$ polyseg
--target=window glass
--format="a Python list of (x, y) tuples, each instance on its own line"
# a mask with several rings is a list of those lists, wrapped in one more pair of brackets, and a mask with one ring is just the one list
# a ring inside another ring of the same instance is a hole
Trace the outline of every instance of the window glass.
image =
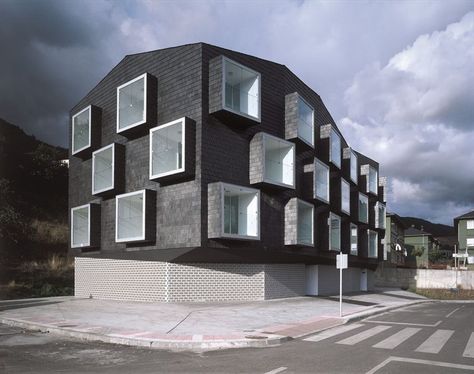
[(347, 182), (343, 179), (341, 179), (341, 210), (348, 214), (350, 214), (350, 186), (348, 182)]
[(131, 82), (122, 87), (120, 87), (118, 91), (119, 101), (118, 105), (119, 115), (118, 128), (119, 130), (127, 128), (145, 121), (145, 75), (139, 79)]
[(466, 224), (467, 224), (467, 229), (474, 229), (474, 220), (468, 220)]
[(357, 227), (355, 224), (351, 224), (350, 226), (351, 238), (351, 254), (353, 255), (357, 255), (358, 253), (358, 232)]
[(353, 182), (358, 183), (358, 159), (356, 154), (352, 151), (351, 150), (350, 159), (350, 175)]
[(329, 203), (329, 167), (318, 160), (315, 160), (314, 166), (315, 170), (314, 169), (315, 187), (315, 197)]
[(382, 204), (377, 202), (376, 209), (378, 209), (378, 215), (377, 213), (378, 219), (378, 223), (377, 227), (383, 229), (385, 229), (385, 206)]
[(173, 174), (184, 170), (184, 155), (183, 151), (184, 135), (184, 120), (180, 120), (161, 126), (157, 127), (151, 130), (151, 176), (156, 177)]
[(370, 166), (369, 169), (369, 170), (368, 191), (374, 194), (377, 194), (378, 190), (378, 173), (376, 169)]
[(364, 195), (359, 193), (359, 221), (361, 222), (368, 223), (368, 197)]
[(144, 228), (143, 224), (144, 206), (144, 194), (140, 192), (136, 194), (125, 196), (117, 196), (116, 203), (118, 204), (117, 213), (117, 240), (137, 240), (144, 239)]
[(224, 234), (232, 235), (251, 236), (257, 237), (258, 235), (259, 218), (258, 205), (258, 197), (257, 193), (244, 190), (238, 188), (226, 187), (224, 190)]
[(466, 241), (467, 247), (474, 247), (474, 238), (467, 238)]
[(258, 73), (254, 72), (228, 60), (224, 60), (225, 78), (225, 91), (224, 98), (225, 106), (233, 111), (242, 113), (252, 117), (258, 118), (260, 117), (259, 108), (259, 81), (260, 77)]
[(73, 208), (71, 212), (72, 224), (72, 229), (71, 227), (72, 235), (72, 247), (76, 247), (87, 246), (89, 245), (89, 206), (85, 206), (83, 207)]
[(377, 242), (378, 236), (376, 232), (369, 230), (368, 229), (369, 236), (369, 240), (368, 257), (375, 258), (377, 257)]
[(341, 238), (340, 227), (340, 219), (337, 215), (331, 214), (330, 215), (330, 248), (331, 250), (340, 251), (341, 249), (340, 240), (341, 242), (340, 236)]
[(294, 144), (268, 136), (265, 136), (264, 140), (265, 148), (265, 179), (279, 183), (294, 186)]
[(90, 129), (90, 107), (85, 110), (74, 116), (73, 117), (73, 129), (72, 154), (90, 146), (89, 140), (90, 134), (89, 135)]
[(331, 129), (330, 142), (330, 161), (335, 165), (340, 168), (341, 164), (341, 141), (340, 137), (337, 132), (333, 129)]
[(312, 245), (313, 243), (313, 207), (309, 205), (305, 204), (301, 202), (298, 202), (298, 216), (297, 239), (298, 243)]
[(312, 108), (299, 96), (298, 103), (298, 136), (305, 141), (311, 145), (314, 145), (314, 112)]
[(107, 148), (94, 152), (93, 157), (93, 193), (97, 193), (103, 191), (113, 188), (113, 164), (114, 150), (112, 145)]

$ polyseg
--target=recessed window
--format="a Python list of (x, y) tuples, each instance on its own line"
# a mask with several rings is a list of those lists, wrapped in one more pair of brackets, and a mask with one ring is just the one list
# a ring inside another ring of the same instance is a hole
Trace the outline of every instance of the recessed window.
[(377, 195), (378, 191), (378, 174), (377, 170), (373, 167), (369, 165), (369, 175), (367, 181), (367, 191)]
[(76, 207), (71, 209), (71, 248), (87, 247), (90, 246), (90, 206), (91, 205), (87, 204), (82, 206)]
[(117, 133), (142, 124), (146, 122), (146, 113), (147, 99), (146, 95), (147, 89), (147, 78), (146, 74), (144, 74), (122, 85), (117, 88)]
[(185, 119), (184, 118), (156, 127), (150, 130), (150, 179), (157, 178), (185, 171), (185, 160), (184, 156), (185, 142)]
[(378, 201), (375, 205), (376, 215), (376, 228), (383, 229), (385, 229), (385, 222), (386, 210), (385, 205), (379, 202)]
[(263, 138), (265, 157), (265, 167), (264, 165), (265, 175), (264, 180), (267, 182), (279, 184), (294, 187), (294, 172), (295, 174), (294, 163), (295, 155), (294, 148), (294, 144), (269, 135), (265, 134)]
[(341, 167), (341, 139), (338, 133), (332, 128), (331, 127), (330, 142), (330, 160), (333, 164), (339, 168)]
[(79, 112), (72, 117), (72, 154), (75, 154), (91, 146), (91, 106), (89, 106)]
[(330, 213), (329, 218), (329, 246), (330, 250), (336, 251), (340, 251), (341, 249), (341, 220), (339, 216), (333, 213)]
[(115, 148), (114, 144), (112, 144), (94, 152), (93, 151), (92, 164), (92, 193), (96, 194), (110, 190), (114, 188), (114, 170)]
[(242, 187), (230, 185), (223, 185), (223, 234), (227, 237), (235, 237), (259, 239), (259, 200), (260, 198), (258, 190), (250, 189)]
[(116, 242), (124, 242), (141, 240), (145, 240), (145, 202), (146, 197), (145, 190), (141, 190), (116, 196)]
[(314, 225), (313, 226), (314, 207), (313, 205), (302, 201), (297, 199), (297, 243), (305, 245), (313, 245), (314, 241), (314, 235), (313, 231)]
[(350, 215), (350, 186), (348, 182), (343, 179), (341, 179), (341, 211), (342, 211), (347, 214)]
[(368, 257), (373, 258), (377, 258), (378, 256), (377, 244), (378, 240), (378, 236), (377, 232), (370, 230), (368, 230)]
[(224, 72), (225, 90), (223, 100), (224, 98), (224, 107), (228, 110), (255, 119), (260, 119), (260, 74), (252, 70), (226, 58), (223, 59), (224, 67)]
[(314, 147), (314, 109), (309, 105), (300, 96), (298, 99), (298, 137), (300, 138), (310, 145)]
[(356, 154), (351, 149), (350, 158), (350, 176), (352, 181), (357, 184), (358, 182), (358, 158)]
[(368, 198), (365, 194), (359, 193), (359, 221), (364, 223), (368, 223)]
[(317, 159), (315, 159), (314, 166), (314, 185), (315, 189), (314, 193), (315, 198), (323, 201), (329, 204), (329, 167)]
[(466, 224), (467, 229), (474, 229), (474, 220), (468, 220), (467, 219)]
[(350, 226), (350, 246), (351, 244), (350, 251), (351, 255), (357, 255), (358, 253), (358, 230), (357, 225), (351, 223)]

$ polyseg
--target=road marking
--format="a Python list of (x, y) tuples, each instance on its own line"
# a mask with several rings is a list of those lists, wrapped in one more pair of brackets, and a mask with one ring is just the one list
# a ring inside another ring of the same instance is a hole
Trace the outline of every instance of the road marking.
[(370, 320), (366, 320), (363, 322), (376, 323), (380, 323), (400, 325), (414, 326), (427, 327), (437, 327), (438, 325), (442, 323), (442, 321), (439, 321), (434, 324), (420, 324), (414, 323), (396, 322), (384, 321)]
[(365, 325), (361, 324), (351, 324), (349, 325), (345, 325), (341, 326), (328, 330), (322, 332), (312, 336), (305, 339), (303, 340), (306, 341), (317, 342), (343, 333), (347, 332)]
[(415, 350), (416, 352), (431, 353), (438, 354), (443, 347), (455, 331), (451, 330), (437, 330), (427, 339)]
[(373, 374), (377, 372), (377, 371), (385, 366), (389, 363), (394, 361), (397, 362), (420, 364), (450, 368), (474, 371), (474, 366), (471, 365), (467, 365), (451, 363), (435, 361), (418, 359), (391, 356), (384, 361), (367, 372), (366, 374)]
[(406, 328), (402, 330), (382, 341), (372, 346), (375, 348), (388, 349), (393, 349), (414, 335), (422, 329), (420, 328)]
[(474, 358), (474, 332), (472, 333), (471, 333), (470, 337), (463, 353), (463, 356), (466, 357)]
[(463, 308), (465, 306), (460, 306), (462, 307), (459, 307), (454, 310), (445, 316), (447, 317), (445, 318), (449, 318), (451, 316), (457, 311)]
[(369, 338), (386, 330), (391, 328), (391, 326), (376, 326), (352, 336), (335, 343), (340, 344), (349, 345), (353, 345)]
[(269, 371), (263, 374), (276, 374), (284, 371), (287, 370), (287, 367), (280, 367), (271, 371)]

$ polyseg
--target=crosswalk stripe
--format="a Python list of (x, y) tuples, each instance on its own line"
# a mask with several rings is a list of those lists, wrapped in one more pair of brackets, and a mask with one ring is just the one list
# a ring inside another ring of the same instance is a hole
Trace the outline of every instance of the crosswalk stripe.
[(470, 337), (463, 353), (463, 356), (466, 357), (474, 358), (474, 332), (472, 333), (471, 333)]
[(352, 336), (337, 342), (335, 343), (340, 344), (349, 345), (353, 345), (369, 338), (386, 330), (391, 328), (391, 326), (389, 326), (379, 325), (364, 331)]
[(375, 348), (388, 349), (393, 349), (414, 335), (422, 329), (420, 328), (405, 328), (384, 340), (372, 346)]
[(345, 325), (341, 326), (328, 330), (322, 332), (312, 336), (305, 339), (303, 340), (308, 341), (317, 342), (337, 335), (353, 330), (365, 325), (361, 324), (351, 324), (349, 325)]
[(440, 330), (442, 329), (436, 331), (418, 347), (415, 351), (419, 352), (428, 353), (439, 353), (440, 351), (449, 339), (454, 332), (453, 330)]

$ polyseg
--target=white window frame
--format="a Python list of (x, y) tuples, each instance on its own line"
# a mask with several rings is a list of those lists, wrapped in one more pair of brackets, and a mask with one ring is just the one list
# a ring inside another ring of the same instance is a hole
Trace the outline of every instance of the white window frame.
[[(328, 224), (329, 228), (329, 236), (328, 234), (329, 242), (329, 250), (332, 251), (337, 252), (341, 252), (342, 248), (342, 240), (341, 242), (342, 234), (341, 236), (342, 226), (341, 217), (338, 215), (332, 212), (330, 212), (329, 216), (329, 220)], [(339, 249), (333, 249), (332, 246), (332, 233), (331, 235), (332, 229), (332, 224), (333, 216), (337, 218), (339, 222)]]
[[(147, 96), (147, 89), (148, 83), (147, 72), (117, 87), (116, 113), (116, 129), (117, 133), (123, 132), (131, 128), (136, 127), (143, 124), (147, 122), (147, 104), (148, 100)], [(127, 127), (120, 128), (120, 90), (125, 87), (141, 79), (144, 79), (144, 104), (142, 120), (136, 122), (126, 126)]]
[[(359, 192), (358, 201), (358, 221), (361, 222), (368, 224), (369, 220), (369, 200), (367, 195), (363, 193)], [(366, 213), (367, 219), (366, 221), (362, 221), (360, 218), (360, 205), (361, 196), (364, 196), (367, 201), (367, 206)]]
[[(226, 238), (234, 239), (253, 240), (260, 240), (260, 231), (261, 219), (260, 212), (261, 214), (260, 201), (260, 190), (241, 186), (227, 183), (221, 183), (221, 237)], [(256, 194), (257, 200), (257, 228), (256, 226), (257, 236), (247, 235), (233, 234), (225, 233), (225, 188), (232, 189), (237, 189), (243, 192), (246, 192)]]
[[(368, 247), (367, 254), (368, 258), (378, 258), (378, 233), (375, 231), (368, 229), (367, 232), (367, 243)], [(371, 234), (375, 234), (375, 256), (371, 256), (370, 253), (370, 238)]]
[[(379, 194), (378, 193), (378, 173), (377, 169), (370, 165), (369, 166), (369, 173), (367, 176), (367, 185), (366, 187), (367, 193), (371, 193), (375, 195)], [(375, 174), (375, 191), (372, 191), (370, 188), (370, 182), (372, 170)]]
[[(92, 114), (92, 106), (90, 105), (83, 109), (72, 116), (72, 120), (71, 151), (72, 149), (71, 154), (74, 155), (90, 147), (91, 147), (91, 134), (92, 126), (91, 128)], [(75, 118), (85, 112), (85, 111), (89, 111), (88, 122), (88, 143), (87, 145), (82, 147), (83, 148), (76, 149), (74, 148), (75, 126)]]
[[(350, 155), (350, 177), (353, 182), (357, 184), (358, 182), (358, 169), (359, 171), (358, 164), (358, 157), (352, 149), (351, 148)], [(354, 179), (353, 171), (354, 171), (353, 167), (353, 161), (355, 161), (355, 177)]]
[[(115, 187), (115, 143), (106, 146), (100, 149), (93, 152), (92, 157), (92, 194), (98, 194), (107, 191), (113, 190)], [(97, 154), (108, 149), (108, 148), (112, 148), (112, 175), (111, 186), (99, 190), (95, 190), (95, 158)]]
[[(264, 156), (263, 165), (263, 182), (269, 183), (277, 185), (284, 187), (288, 187), (295, 188), (295, 182), (296, 176), (295, 169), (296, 155), (295, 144), (291, 142), (282, 139), (266, 133), (263, 133), (263, 152)], [(267, 141), (269, 138), (279, 142), (285, 143), (292, 148), (292, 164), (293, 162), (292, 184), (288, 184), (271, 179), (266, 177), (266, 149)]]
[[(222, 93), (221, 97), (222, 101), (222, 108), (228, 111), (241, 116), (254, 120), (261, 121), (261, 74), (258, 72), (227, 57), (222, 56)], [(226, 72), (226, 63), (231, 63), (239, 67), (254, 73), (258, 76), (258, 117), (253, 116), (243, 112), (232, 109), (234, 108), (230, 108), (226, 105), (225, 98), (225, 94)]]
[[(115, 196), (115, 241), (118, 243), (130, 242), (137, 241), (141, 241), (145, 240), (146, 236), (146, 225), (145, 227), (146, 221), (146, 191), (145, 189), (136, 191)], [(118, 205), (119, 207), (118, 201), (119, 199), (128, 197), (130, 196), (139, 195), (141, 194), (143, 199), (142, 212), (142, 235), (134, 237), (127, 238), (123, 238), (119, 239), (118, 236)]]
[[(331, 127), (331, 131), (329, 139), (330, 140), (329, 149), (329, 154), (330, 162), (338, 168), (340, 169), (341, 168), (342, 158), (341, 154), (342, 140), (341, 136), (338, 133), (333, 127)], [(338, 159), (339, 163), (337, 164), (333, 158), (333, 152), (332, 148), (333, 140), (333, 135), (337, 136), (339, 140), (339, 157)]]
[[(90, 239), (91, 229), (91, 208), (90, 204), (87, 204), (79, 206), (72, 208), (71, 209), (71, 229), (70, 238), (71, 248), (75, 248), (90, 247), (91, 237)], [(88, 240), (86, 243), (82, 243), (78, 245), (74, 245), (74, 211), (78, 210), (88, 208)]]
[[(358, 227), (356, 224), (352, 223), (350, 223), (350, 254), (353, 255), (357, 256), (358, 254)], [(356, 236), (355, 234), (356, 240), (356, 247), (355, 251), (353, 250), (352, 245), (352, 240), (353, 236), (352, 233), (355, 228)]]
[[(299, 112), (299, 108), (298, 107), (297, 130), (298, 138), (313, 148), (314, 148), (315, 140), (314, 126), (315, 118), (314, 120), (315, 112), (313, 106), (308, 103), (303, 97), (298, 94), (298, 100), (300, 100), (309, 107), (312, 111), (312, 122), (311, 127), (312, 125), (311, 136), (311, 142), (307, 142), (309, 141), (300, 136), (299, 125), (300, 116)], [(298, 101), (298, 105), (299, 107), (299, 103)]]
[[(181, 118), (150, 129), (149, 134), (149, 180), (184, 172), (186, 167), (185, 162), (186, 157), (185, 130), (185, 117)], [(155, 132), (167, 127), (172, 126), (181, 122), (182, 140), (182, 155), (181, 153), (182, 161), (182, 167), (177, 169), (172, 170), (164, 173), (153, 174), (153, 136)]]
[[(296, 200), (297, 204), (297, 244), (302, 245), (313, 246), (314, 244), (314, 205), (302, 200), (298, 199)], [(303, 205), (307, 207), (311, 208), (311, 242), (300, 241), (299, 239), (300, 239), (298, 234), (299, 230), (299, 223), (300, 225), (299, 218), (299, 209), (300, 209), (299, 205)]]
[[(341, 211), (347, 214), (348, 215), (350, 215), (350, 205), (351, 207), (350, 200), (350, 194), (351, 196), (350, 189), (350, 184), (345, 179), (341, 178)], [(344, 195), (343, 190), (344, 192), (343, 186), (345, 186), (347, 187), (348, 195), (348, 210), (344, 209)]]
[(474, 219), (470, 219), (466, 221), (466, 229), (469, 230), (474, 229)]
[[(316, 158), (314, 160), (313, 182), (314, 184), (314, 198), (318, 200), (322, 201), (328, 204), (330, 203), (330, 167), (323, 162)], [(316, 174), (317, 163), (327, 171), (326, 177), (327, 183), (327, 194), (328, 198), (327, 200), (317, 195), (317, 187), (316, 178), (317, 172)]]

